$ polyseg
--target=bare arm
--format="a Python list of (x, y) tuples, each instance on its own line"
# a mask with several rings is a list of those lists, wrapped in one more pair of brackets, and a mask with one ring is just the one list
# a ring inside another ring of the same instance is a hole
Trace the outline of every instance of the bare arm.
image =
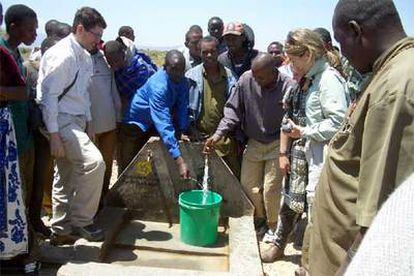
[(280, 152), (287, 152), (289, 148), (290, 144), (290, 139), (289, 137), (285, 132), (281, 131), (280, 138)]
[(290, 164), (288, 156), (288, 151), (290, 143), (290, 139), (288, 135), (284, 132), (281, 129), (280, 140), (279, 160), (279, 167), (285, 177), (290, 171)]

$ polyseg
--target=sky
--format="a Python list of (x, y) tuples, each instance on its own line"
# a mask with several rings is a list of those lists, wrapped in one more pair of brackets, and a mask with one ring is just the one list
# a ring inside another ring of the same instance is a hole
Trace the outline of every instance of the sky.
[[(185, 33), (192, 24), (199, 24), (207, 35), (207, 23), (209, 18), (213, 16), (220, 16), (224, 22), (238, 21), (249, 24), (254, 29), (256, 40), (256, 48), (260, 50), (266, 50), (267, 45), (273, 41), (284, 41), (289, 31), (301, 27), (313, 28), (324, 27), (331, 31), (331, 20), (337, 0), (240, 0), (209, 0), (205, 1), (183, 0), (148, 0), (144, 1), (122, 0), (111, 1), (107, 0), (91, 0), (87, 1), (75, 0), (58, 1), (54, 0), (10, 1), (1, 0), (4, 10), (14, 4), (24, 4), (35, 10), (38, 16), (39, 26), (37, 44), (45, 37), (44, 25), (49, 19), (54, 19), (71, 24), (76, 10), (84, 5), (96, 8), (104, 17), (108, 25), (102, 38), (106, 41), (116, 38), (119, 27), (123, 25), (129, 25), (134, 28), (136, 37), (135, 42), (139, 48), (154, 47), (175, 47), (183, 45)], [(414, 5), (413, 0), (394, 0), (406, 31), (409, 35), (414, 35)]]

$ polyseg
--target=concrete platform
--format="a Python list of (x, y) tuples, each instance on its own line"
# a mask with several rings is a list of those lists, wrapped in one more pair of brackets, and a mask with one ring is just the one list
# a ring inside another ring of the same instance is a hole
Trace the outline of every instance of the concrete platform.
[(52, 246), (48, 240), (40, 243), (40, 247), (41, 261), (47, 263), (64, 264), (68, 262), (100, 262), (104, 261), (109, 250), (124, 223), (128, 219), (127, 210), (122, 208), (113, 208), (109, 207), (104, 209), (99, 213), (96, 224), (105, 231), (105, 240), (102, 242), (90, 242), (84, 239), (80, 238), (72, 245), (56, 246)]
[(134, 266), (141, 267), (139, 266), (158, 268), (182, 269), (184, 270), (212, 272), (229, 272), (229, 265), (228, 256), (212, 255), (202, 255), (187, 253), (187, 254), (171, 252), (166, 252), (148, 249), (143, 250), (135, 249), (117, 248), (112, 250), (108, 258), (111, 264), (117, 264), (125, 266)]
[[(111, 236), (101, 247), (99, 261), (111, 263), (107, 264), (90, 263), (84, 264), (67, 263), (59, 269), (58, 275), (164, 275), (243, 275), (256, 276), (263, 275), (263, 268), (260, 258), (253, 220), (254, 208), (243, 191), (239, 182), (221, 158), (214, 153), (209, 158), (210, 174), (209, 181), (210, 189), (220, 194), (223, 199), (220, 214), (219, 242), (212, 247), (198, 247), (182, 244), (179, 238), (179, 218), (178, 197), (181, 192), (199, 188), (196, 183), (202, 180), (204, 165), (204, 157), (202, 153), (202, 144), (180, 143), (180, 149), (190, 171), (191, 181), (180, 179), (175, 163), (159, 139), (151, 139), (143, 148), (120, 176), (105, 198), (105, 207), (110, 208), (124, 208), (126, 212), (119, 227), (113, 230)], [(90, 262), (96, 262), (96, 254), (91, 257)]]
[(85, 264), (78, 264), (70, 263), (61, 267), (56, 275), (60, 276), (74, 276), (72, 275), (80, 276), (111, 276), (115, 275), (130, 276), (142, 275), (161, 276), (171, 275), (178, 276), (224, 276), (231, 275), (227, 272), (211, 272), (188, 270), (165, 268), (157, 268), (141, 266), (125, 266), (114, 264), (91, 263)]
[(219, 227), (218, 234), (218, 240), (214, 245), (205, 247), (191, 246), (180, 241), (180, 224), (174, 224), (170, 227), (168, 223), (163, 223), (157, 222), (132, 220), (128, 223), (120, 232), (113, 244), (116, 248), (118, 246), (128, 247), (145, 250), (153, 250), (161, 252), (169, 252), (187, 254), (191, 254), (211, 256), (229, 256), (228, 235), (225, 231), (224, 227)]

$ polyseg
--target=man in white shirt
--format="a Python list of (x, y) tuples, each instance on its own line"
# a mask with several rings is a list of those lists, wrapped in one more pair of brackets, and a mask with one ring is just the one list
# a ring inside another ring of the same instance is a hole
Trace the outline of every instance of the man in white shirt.
[(93, 8), (83, 7), (76, 12), (72, 30), (72, 34), (58, 42), (55, 46), (47, 51), (41, 60), (37, 90), (40, 98), (44, 122), (50, 135), (51, 154), (55, 157), (60, 178), (53, 186), (52, 197), (53, 210), (52, 227), (52, 244), (61, 244), (74, 242), (76, 236), (80, 236), (92, 241), (102, 240), (104, 236), (102, 231), (93, 224), (93, 219), (98, 208), (105, 169), (105, 165), (102, 155), (92, 141), (94, 137), (94, 131), (91, 125), (90, 99), (87, 88), (93, 69), (92, 60), (88, 50), (94, 49), (101, 39), (106, 23), (100, 13)]

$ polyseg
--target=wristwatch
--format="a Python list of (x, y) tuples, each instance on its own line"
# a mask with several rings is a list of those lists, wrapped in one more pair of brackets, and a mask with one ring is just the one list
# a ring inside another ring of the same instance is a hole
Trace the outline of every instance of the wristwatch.
[(288, 153), (286, 151), (284, 152), (279, 152), (279, 157), (287, 156)]

